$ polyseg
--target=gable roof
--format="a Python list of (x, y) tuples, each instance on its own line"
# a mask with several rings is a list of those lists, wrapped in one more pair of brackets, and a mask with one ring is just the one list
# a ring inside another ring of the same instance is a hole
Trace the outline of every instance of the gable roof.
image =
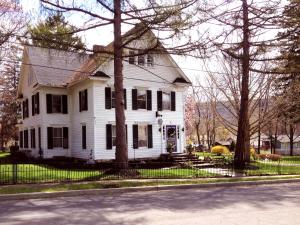
[[(82, 63), (88, 59), (88, 55), (83, 53), (78, 53), (66, 51), (51, 49), (29, 46), (25, 46), (23, 56), (22, 63), (22, 67), (29, 66), (30, 70), (34, 75), (38, 84), (48, 86), (62, 87), (66, 85), (66, 82), (74, 72)], [(24, 67), (21, 70), (21, 77), (20, 79), (24, 80)]]
[[(92, 55), (87, 55), (87, 54), (71, 52), (60, 50), (41, 48), (39, 47), (25, 46), (23, 55), (22, 66), (30, 66), (32, 72), (35, 76), (38, 84), (45, 86), (60, 87), (65, 87), (81, 81), (93, 76), (97, 77), (97, 69), (104, 63), (112, 59), (112, 57), (108, 54), (113, 52), (113, 42), (102, 48), (108, 52), (106, 53), (96, 53)], [(178, 72), (180, 76), (175, 80), (169, 82), (190, 84), (191, 82), (169, 54), (166, 52), (165, 54), (172, 65)], [(136, 26), (123, 35), (128, 36), (137, 28)], [(21, 68), (21, 72), (20, 85), (24, 75)], [(155, 37), (154, 33), (149, 29), (149, 34), (153, 37)], [(21, 94), (20, 86), (17, 93)], [(160, 43), (160, 47), (164, 48)]]

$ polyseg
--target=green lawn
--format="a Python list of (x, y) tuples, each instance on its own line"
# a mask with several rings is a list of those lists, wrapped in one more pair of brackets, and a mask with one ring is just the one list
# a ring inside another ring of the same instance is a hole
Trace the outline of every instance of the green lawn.
[(281, 162), (283, 163), (287, 163), (291, 164), (295, 163), (296, 164), (300, 164), (300, 156), (284, 156), (281, 158)]
[(254, 169), (248, 170), (245, 171), (246, 175), (252, 176), (267, 175), (287, 175), (300, 174), (300, 164), (299, 166), (293, 165), (279, 163), (281, 164), (279, 164), (275, 162), (266, 162), (268, 163), (262, 162), (254, 162), (256, 163), (251, 163), (252, 166), (254, 166), (258, 167), (258, 169)]
[[(96, 170), (60, 169), (53, 167), (29, 164), (18, 164), (17, 173), (17, 179), (18, 183), (32, 183), (64, 181), (96, 180), (107, 179), (116, 179), (119, 177), (116, 175), (109, 175), (104, 173), (104, 171)], [(185, 178), (208, 177), (216, 177), (219, 175), (202, 170), (195, 169), (167, 168), (165, 169), (137, 169), (138, 173), (135, 178)], [(13, 179), (13, 164), (5, 164), (0, 166), (0, 183), (7, 183)]]
[(1, 159), (6, 158), (11, 155), (9, 154), (11, 153), (8, 153), (0, 152), (0, 159), (3, 158)]

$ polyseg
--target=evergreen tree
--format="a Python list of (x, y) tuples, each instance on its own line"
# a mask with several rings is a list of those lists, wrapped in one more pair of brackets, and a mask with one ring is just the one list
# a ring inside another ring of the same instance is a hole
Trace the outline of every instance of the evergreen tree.
[(58, 49), (62, 50), (75, 51), (79, 51), (85, 48), (85, 44), (82, 42), (81, 38), (74, 34), (74, 31), (78, 29), (67, 22), (62, 14), (58, 12), (59, 13), (49, 16), (45, 21), (39, 22), (35, 27), (29, 27), (29, 32), (31, 36), (33, 45), (46, 48)]

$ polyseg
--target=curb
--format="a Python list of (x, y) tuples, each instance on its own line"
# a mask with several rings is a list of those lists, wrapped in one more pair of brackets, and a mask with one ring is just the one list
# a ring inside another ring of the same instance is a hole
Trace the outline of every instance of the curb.
[(61, 191), (55, 192), (43, 192), (15, 194), (0, 195), (0, 201), (19, 200), (33, 199), (46, 198), (69, 197), (79, 196), (86, 195), (84, 196), (101, 195), (108, 195), (128, 193), (140, 191), (155, 191), (178, 190), (190, 189), (203, 188), (228, 187), (251, 186), (273, 184), (296, 183), (300, 182), (300, 178), (296, 178), (294, 179), (267, 180), (257, 181), (251, 181), (229, 182), (210, 183), (202, 184), (193, 184), (171, 185), (155, 186), (141, 187), (119, 188), (96, 189), (82, 190)]

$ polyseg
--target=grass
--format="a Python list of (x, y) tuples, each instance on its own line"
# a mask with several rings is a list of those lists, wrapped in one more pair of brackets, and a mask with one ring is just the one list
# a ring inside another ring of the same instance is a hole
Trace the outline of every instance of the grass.
[[(17, 173), (17, 183), (34, 183), (49, 182), (70, 181), (93, 180), (114, 179), (118, 179), (118, 175), (111, 175), (105, 174), (103, 170), (90, 170), (60, 169), (52, 167), (41, 165), (27, 164), (18, 164)], [(137, 171), (139, 172), (136, 178), (185, 178), (208, 177), (215, 177), (219, 175), (212, 173), (208, 171), (196, 169), (172, 168), (168, 168), (166, 169), (138, 169)], [(8, 183), (12, 182), (13, 176), (13, 164), (5, 164), (0, 166), (0, 183)]]
[(291, 163), (299, 164), (300, 162), (300, 156), (284, 156), (281, 158), (281, 162), (284, 163), (288, 163), (293, 164)]
[(269, 175), (287, 175), (300, 174), (300, 164), (299, 166), (286, 164), (279, 164), (275, 162), (254, 162), (256, 163), (251, 163), (251, 165), (258, 168), (258, 169), (245, 170), (246, 175), (252, 176)]
[[(29, 185), (0, 186), (0, 194), (14, 194), (23, 193), (46, 192), (56, 192), (60, 191), (81, 190), (95, 189), (118, 188), (132, 187), (155, 186), (175, 185), (194, 184), (204, 184), (211, 183), (232, 182), (251, 181), (272, 180), (276, 180), (285, 179), (288, 177), (248, 177), (244, 178), (214, 178), (186, 180), (152, 180), (130, 181), (126, 180), (120, 181), (112, 181), (90, 182), (79, 183), (57, 184), (51, 184)], [(294, 176), (291, 178), (300, 178), (300, 176)]]
[(10, 156), (10, 153), (0, 152), (0, 159), (2, 159), (6, 158)]

